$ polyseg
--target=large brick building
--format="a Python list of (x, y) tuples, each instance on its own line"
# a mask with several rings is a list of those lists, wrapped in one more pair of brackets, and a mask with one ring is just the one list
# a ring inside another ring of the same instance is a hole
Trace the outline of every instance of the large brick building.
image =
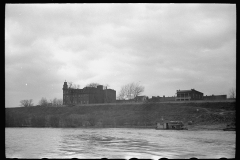
[(203, 100), (203, 93), (198, 91), (194, 89), (190, 89), (192, 90), (177, 90), (177, 94), (176, 92), (177, 96), (175, 98), (176, 101), (182, 101), (197, 100)]
[(85, 87), (82, 89), (77, 89), (69, 88), (66, 81), (65, 83), (64, 81), (63, 90), (63, 105), (74, 104), (87, 104), (106, 103), (115, 103), (116, 101), (116, 91), (112, 89), (103, 89), (103, 85), (98, 85), (97, 88), (93, 87)]

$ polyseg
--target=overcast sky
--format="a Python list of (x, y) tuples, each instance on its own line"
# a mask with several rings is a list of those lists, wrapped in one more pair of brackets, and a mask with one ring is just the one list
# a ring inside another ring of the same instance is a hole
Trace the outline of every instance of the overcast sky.
[(18, 107), (22, 99), (32, 99), (36, 106), (42, 97), (49, 99), (62, 98), (62, 88), (64, 80), (79, 84), (81, 89), (92, 81), (103, 85), (107, 84), (118, 93), (122, 86), (131, 82), (136, 82), (145, 87), (144, 96), (174, 96), (178, 89), (183, 90), (193, 88), (207, 95), (214, 94), (228, 94), (230, 88), (235, 88), (236, 84), (236, 4), (230, 4), (6, 4), (5, 20), (5, 93), (6, 107)]

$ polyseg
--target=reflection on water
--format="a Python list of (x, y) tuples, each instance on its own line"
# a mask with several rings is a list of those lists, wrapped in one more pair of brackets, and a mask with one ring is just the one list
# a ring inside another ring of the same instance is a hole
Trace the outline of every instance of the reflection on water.
[(235, 132), (213, 131), (172, 131), (148, 129), (124, 129), (120, 128), (104, 129), (75, 129), (33, 128), (5, 128), (6, 136), (6, 156), (9, 158), (105, 158), (123, 158), (127, 159), (132, 158), (146, 158), (157, 159), (165, 157), (166, 158), (190, 158), (194, 157), (201, 158), (235, 158), (235, 146), (236, 134)]

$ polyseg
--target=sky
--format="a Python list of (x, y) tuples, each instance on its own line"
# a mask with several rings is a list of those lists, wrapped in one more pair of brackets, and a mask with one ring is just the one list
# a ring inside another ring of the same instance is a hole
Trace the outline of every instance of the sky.
[(231, 88), (236, 88), (236, 4), (230, 4), (104, 4), (99, 4), (6, 4), (5, 9), (5, 107), (19, 107), (22, 99), (32, 99), (35, 106), (43, 96), (49, 100), (55, 98), (62, 99), (63, 93), (62, 89), (64, 81), (71, 82), (78, 85), (82, 88), (92, 82), (104, 85), (108, 84), (110, 88), (116, 90), (117, 96), (122, 86), (132, 82), (142, 85), (145, 89), (142, 95), (151, 96), (174, 96), (177, 90), (195, 89), (207, 95), (218, 95), (223, 94), (228, 95)]

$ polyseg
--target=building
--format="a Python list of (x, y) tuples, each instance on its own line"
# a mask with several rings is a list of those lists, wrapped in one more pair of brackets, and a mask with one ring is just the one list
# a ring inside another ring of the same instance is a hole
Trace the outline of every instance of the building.
[(156, 96), (158, 97), (152, 96), (153, 97), (149, 99), (149, 102), (162, 102), (167, 101), (165, 102), (171, 101), (175, 101), (175, 97), (174, 96), (170, 97), (165, 97), (165, 95), (163, 95), (163, 97)]
[(161, 97), (160, 101), (175, 101), (175, 97), (171, 96), (173, 97), (165, 97), (165, 95), (162, 96), (164, 97)]
[(203, 100), (203, 93), (198, 91), (194, 89), (190, 89), (192, 90), (177, 90), (177, 94), (176, 92), (177, 96), (175, 97), (175, 101), (183, 101), (198, 100)]
[(213, 95), (207, 96), (208, 95), (204, 96), (203, 95), (203, 100), (226, 100), (227, 99), (227, 95)]
[(137, 96), (134, 98), (135, 102), (143, 102), (147, 100), (147, 96)]
[(187, 129), (188, 128), (184, 128), (184, 125), (182, 121), (168, 121), (170, 122), (166, 122), (162, 124), (159, 122), (157, 122), (156, 127), (156, 129), (160, 129), (158, 130), (163, 129), (168, 129), (172, 130), (170, 129), (177, 130)]
[(103, 89), (103, 85), (98, 85), (97, 88), (93, 87), (85, 87), (82, 89), (77, 89), (69, 88), (66, 81), (65, 80), (63, 87), (63, 105), (74, 104), (87, 104), (106, 103), (115, 103), (116, 101), (116, 91), (112, 89)]

